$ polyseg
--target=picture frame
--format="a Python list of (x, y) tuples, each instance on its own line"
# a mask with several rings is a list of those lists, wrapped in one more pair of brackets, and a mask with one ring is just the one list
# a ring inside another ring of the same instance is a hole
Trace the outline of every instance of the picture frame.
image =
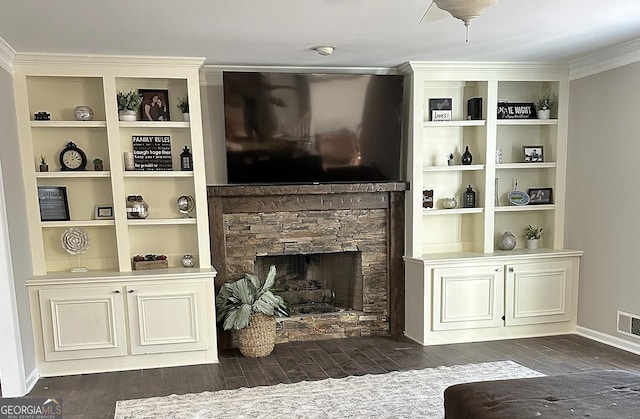
[(51, 221), (70, 221), (70, 216), (67, 195), (66, 187), (62, 186), (38, 186), (38, 196), (40, 212), (40, 217), (42, 222)]
[(452, 113), (452, 98), (429, 98), (429, 108), (431, 121), (451, 121)]
[(541, 145), (524, 145), (523, 148), (524, 161), (529, 163), (533, 163), (544, 162), (544, 147)]
[(113, 206), (103, 205), (96, 205), (94, 211), (94, 219), (99, 220), (109, 220), (114, 219), (114, 217)]
[(529, 201), (529, 205), (534, 205), (553, 204), (553, 188), (528, 188)]
[(141, 120), (148, 121), (170, 121), (170, 117), (169, 94), (167, 89), (138, 89), (139, 92), (142, 96), (142, 102), (140, 106), (140, 112)]

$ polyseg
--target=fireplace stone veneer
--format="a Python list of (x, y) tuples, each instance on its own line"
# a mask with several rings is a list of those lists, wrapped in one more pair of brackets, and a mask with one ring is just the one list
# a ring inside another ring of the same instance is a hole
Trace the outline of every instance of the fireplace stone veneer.
[(404, 271), (402, 258), (404, 250), (404, 193), (407, 183), (386, 183), (329, 184), (315, 185), (229, 185), (208, 187), (212, 259), (217, 272), (216, 287), (243, 276), (245, 272), (255, 272), (257, 256), (304, 255), (345, 252), (360, 252), (362, 282), (362, 311), (346, 311), (331, 313), (300, 315), (278, 320), (278, 342), (331, 338), (370, 334), (401, 336), (404, 329)]

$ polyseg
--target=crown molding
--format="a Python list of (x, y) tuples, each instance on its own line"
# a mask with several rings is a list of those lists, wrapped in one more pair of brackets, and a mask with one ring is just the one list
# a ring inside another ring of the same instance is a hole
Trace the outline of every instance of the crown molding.
[(491, 80), (497, 77), (504, 81), (526, 79), (534, 81), (538, 80), (561, 79), (567, 77), (568, 71), (568, 66), (562, 63), (548, 62), (477, 62), (463, 61), (457, 62), (447, 61), (437, 62), (409, 61), (398, 67), (399, 72), (403, 74), (409, 74), (414, 72), (429, 73), (429, 80), (448, 80), (452, 78), (474, 80)]
[(15, 57), (16, 53), (14, 49), (0, 37), (0, 67), (7, 71), (9, 73), (13, 75), (14, 73), (13, 64)]
[(126, 65), (148, 67), (192, 67), (201, 68), (204, 62), (205, 58), (197, 57), (176, 57), (142, 56), (102, 55), (72, 54), (34, 53), (15, 53), (14, 65), (46, 65), (104, 67), (108, 67)]
[(326, 73), (365, 74), (379, 75), (400, 74), (397, 68), (383, 67), (332, 67), (298, 66), (242, 66), (204, 65), (200, 73), (200, 77), (201, 85), (222, 85), (222, 74), (224, 71), (247, 72), (268, 72), (291, 73)]
[(574, 80), (640, 61), (640, 37), (632, 40), (606, 48), (586, 56), (569, 62), (569, 79)]

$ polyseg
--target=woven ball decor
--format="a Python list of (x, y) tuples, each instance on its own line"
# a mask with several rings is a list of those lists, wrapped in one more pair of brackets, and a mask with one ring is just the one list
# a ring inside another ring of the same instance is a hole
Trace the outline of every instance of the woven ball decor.
[(276, 322), (275, 317), (262, 314), (253, 314), (250, 320), (249, 325), (244, 328), (237, 331), (237, 340), (239, 349), (242, 354), (247, 357), (261, 357), (269, 355), (274, 350), (276, 335)]

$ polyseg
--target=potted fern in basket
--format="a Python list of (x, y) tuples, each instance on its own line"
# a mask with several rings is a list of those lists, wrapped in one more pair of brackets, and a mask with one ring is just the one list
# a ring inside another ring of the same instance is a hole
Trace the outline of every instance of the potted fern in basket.
[(224, 330), (233, 330), (237, 331), (238, 346), (241, 353), (248, 357), (258, 357), (270, 355), (275, 345), (276, 329), (275, 315), (289, 316), (289, 309), (282, 297), (273, 293), (274, 289), (276, 270), (275, 266), (271, 266), (264, 283), (255, 275), (248, 273), (242, 278), (234, 282), (227, 283), (222, 286), (216, 298), (218, 322), (222, 322)]

